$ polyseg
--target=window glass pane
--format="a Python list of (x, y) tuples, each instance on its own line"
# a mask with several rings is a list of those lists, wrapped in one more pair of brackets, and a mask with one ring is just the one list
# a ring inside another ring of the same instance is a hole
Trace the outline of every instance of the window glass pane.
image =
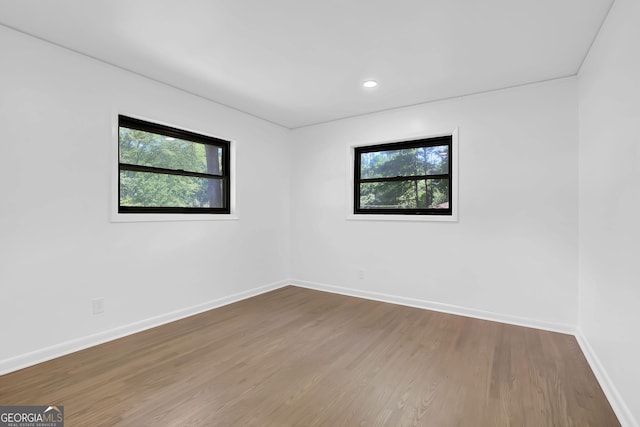
[(438, 174), (444, 174), (448, 173), (449, 165), (449, 154), (447, 145), (426, 147), (360, 153), (360, 168), (361, 179), (380, 178), (403, 176), (414, 176)]
[(166, 136), (139, 130), (119, 127), (119, 155), (121, 163), (170, 169), (219, 175), (222, 171), (222, 148)]
[(131, 171), (120, 171), (120, 206), (161, 207), (202, 207), (219, 208), (223, 207), (223, 180), (194, 177)]
[(449, 179), (428, 179), (426, 180), (416, 180), (384, 182), (361, 183), (360, 188), (360, 209), (415, 209), (422, 208), (445, 209), (449, 209)]
[(426, 206), (420, 206), (420, 199), (424, 200), (424, 182), (416, 181), (394, 181), (391, 182), (362, 183), (360, 187), (360, 204), (362, 209), (397, 209), (422, 207)]
[(427, 180), (427, 190), (426, 195), (427, 197), (426, 204), (428, 208), (437, 209), (449, 209), (449, 180), (447, 179)]

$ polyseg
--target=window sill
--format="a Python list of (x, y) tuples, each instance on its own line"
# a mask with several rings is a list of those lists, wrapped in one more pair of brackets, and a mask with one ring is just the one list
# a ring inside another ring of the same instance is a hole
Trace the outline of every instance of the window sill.
[(124, 214), (114, 213), (111, 218), (111, 222), (123, 223), (126, 222), (172, 222), (195, 221), (228, 221), (239, 220), (239, 217), (235, 214)]
[(347, 220), (358, 221), (386, 221), (431, 222), (457, 222), (457, 215), (399, 215), (375, 214), (361, 214), (357, 215), (353, 214), (348, 214), (346, 218)]

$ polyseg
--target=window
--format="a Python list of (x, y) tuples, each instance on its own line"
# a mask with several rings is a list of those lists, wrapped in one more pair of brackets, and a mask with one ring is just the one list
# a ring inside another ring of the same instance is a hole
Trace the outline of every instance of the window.
[(230, 214), (230, 142), (220, 139), (120, 115), (119, 119), (118, 150), (119, 163), (118, 168), (118, 213), (187, 213)]
[(431, 215), (452, 216), (453, 190), (452, 135), (376, 145), (354, 147), (354, 214)]

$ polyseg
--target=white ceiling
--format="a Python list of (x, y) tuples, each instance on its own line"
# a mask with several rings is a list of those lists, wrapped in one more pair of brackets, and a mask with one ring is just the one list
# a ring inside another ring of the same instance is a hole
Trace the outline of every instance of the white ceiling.
[[(189, 0), (0, 0), (0, 23), (287, 127), (293, 128), (376, 111), (562, 77), (576, 74), (613, 0)], [(380, 83), (376, 89), (366, 89), (360, 84), (371, 77)]]

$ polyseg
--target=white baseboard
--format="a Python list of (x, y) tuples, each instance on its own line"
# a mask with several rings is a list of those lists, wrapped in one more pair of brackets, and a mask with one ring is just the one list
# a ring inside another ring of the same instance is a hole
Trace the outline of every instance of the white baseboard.
[(580, 328), (578, 328), (575, 335), (578, 343), (585, 357), (617, 417), (623, 427), (640, 427), (640, 424), (635, 419), (629, 408), (620, 395), (618, 391), (592, 347)]
[(293, 280), (290, 285), (311, 289), (407, 306), (486, 320), (574, 335), (597, 380), (600, 384), (618, 419), (623, 427), (640, 427), (626, 405), (591, 347), (580, 330), (575, 325), (560, 324), (491, 312), (459, 306), (374, 292), (360, 290), (300, 280)]
[(0, 376), (5, 374), (94, 346), (181, 319), (242, 300), (289, 285), (289, 281), (285, 280), (248, 290), (210, 301), (143, 320), (87, 336), (71, 340), (25, 354), (0, 361)]
[(574, 335), (576, 330), (575, 325), (556, 323), (486, 311), (460, 306), (387, 294), (360, 290), (306, 281), (296, 280), (292, 280), (291, 284), (295, 286), (373, 300), (441, 312), (486, 320), (562, 333)]
[(182, 309), (84, 337), (78, 338), (22, 355), (0, 361), (0, 376), (5, 374), (113, 340), (236, 302), (290, 285), (311, 289), (435, 311), (475, 318), (575, 335), (585, 357), (623, 427), (640, 427), (614, 385), (590, 344), (579, 329), (572, 325), (554, 323), (491, 312), (454, 305), (336, 286), (300, 280), (284, 280), (231, 295), (204, 303)]

